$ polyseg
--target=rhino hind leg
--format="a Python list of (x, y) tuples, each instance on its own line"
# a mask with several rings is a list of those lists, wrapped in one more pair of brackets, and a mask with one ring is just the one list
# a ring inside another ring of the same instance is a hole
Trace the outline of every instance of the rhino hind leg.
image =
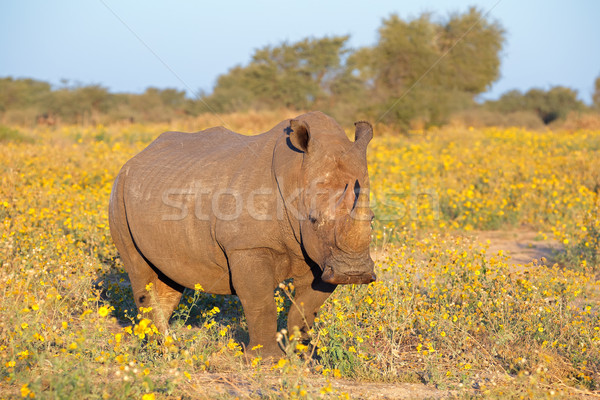
[(180, 302), (184, 288), (172, 281), (161, 273), (156, 273), (153, 269), (153, 273), (143, 274), (144, 278), (140, 279), (136, 277), (136, 284), (132, 278), (132, 274), (129, 274), (136, 303), (138, 309), (151, 307), (151, 309), (148, 313), (149, 318), (153, 321), (159, 332), (165, 335), (168, 333), (168, 322), (174, 310)]
[[(168, 330), (168, 322), (171, 315), (181, 298), (184, 288), (171, 280), (155, 268), (140, 254), (132, 241), (131, 246), (121, 246), (117, 245), (122, 261), (129, 276), (136, 305), (140, 311), (149, 310), (146, 315), (151, 319), (161, 334), (166, 334)], [(125, 247), (122, 251), (120, 247)]]
[(171, 280), (150, 264), (137, 248), (129, 231), (127, 224), (118, 223), (124, 220), (124, 210), (112, 203), (109, 212), (109, 218), (112, 236), (122, 261), (130, 279), (135, 302), (139, 310), (152, 308), (148, 311), (148, 316), (162, 334), (166, 334), (168, 330), (168, 321), (173, 311), (180, 301), (184, 288)]

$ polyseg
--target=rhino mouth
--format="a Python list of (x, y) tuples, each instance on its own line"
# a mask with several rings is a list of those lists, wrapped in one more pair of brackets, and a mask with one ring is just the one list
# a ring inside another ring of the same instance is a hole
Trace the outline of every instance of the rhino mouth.
[(376, 275), (374, 272), (354, 271), (348, 271), (343, 273), (336, 271), (330, 266), (326, 266), (323, 271), (321, 276), (321, 280), (327, 283), (334, 284), (367, 284), (376, 281)]

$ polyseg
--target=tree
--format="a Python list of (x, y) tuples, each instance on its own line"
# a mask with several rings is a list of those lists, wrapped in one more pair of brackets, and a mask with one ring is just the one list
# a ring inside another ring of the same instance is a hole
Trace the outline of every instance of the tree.
[(248, 66), (236, 66), (226, 74), (220, 76), (212, 94), (205, 100), (218, 111), (232, 111), (253, 108), (257, 109), (278, 107), (282, 106), (295, 109), (307, 109), (315, 105), (327, 104), (328, 100), (343, 82), (337, 79), (344, 71), (342, 60), (348, 51), (345, 46), (349, 36), (341, 36), (316, 39), (306, 39), (292, 44), (284, 43), (276, 47), (267, 46), (255, 51)]
[(412, 119), (422, 119), (428, 124), (437, 124), (445, 122), (449, 115), (472, 104), (475, 96), (487, 90), (494, 81), (498, 79), (500, 62), (499, 56), (504, 40), (504, 29), (496, 22), (488, 21), (478, 9), (470, 8), (466, 14), (452, 14), (446, 22), (433, 22), (431, 14), (425, 13), (415, 19), (405, 21), (394, 15), (383, 21), (375, 47), (360, 49), (352, 58), (362, 78), (370, 90), (370, 113), (375, 117), (407, 125)]
[(51, 87), (48, 83), (31, 79), (15, 79), (9, 77), (0, 79), (0, 112), (12, 109), (22, 109), (39, 107), (42, 102), (47, 98), (51, 91)]
[(441, 83), (445, 87), (475, 95), (487, 91), (490, 87), (500, 76), (500, 54), (504, 41), (504, 30), (498, 23), (489, 21), (475, 8), (470, 8), (466, 14), (453, 14), (446, 24), (442, 26), (442, 32), (440, 36), (440, 49), (445, 56), (439, 64), (439, 75), (443, 78)]
[(133, 115), (143, 120), (152, 121), (160, 121), (172, 119), (176, 114), (187, 114), (188, 100), (185, 96), (185, 92), (173, 88), (161, 89), (153, 87), (148, 87), (143, 94), (137, 95), (129, 95), (128, 100), (128, 105)]
[(537, 114), (544, 124), (548, 124), (558, 119), (565, 118), (569, 112), (585, 109), (584, 103), (577, 99), (577, 92), (572, 89), (561, 86), (556, 86), (547, 91), (536, 88), (531, 89), (524, 94), (517, 90), (510, 91), (502, 95), (499, 100), (486, 102), (489, 109), (504, 113), (508, 113), (522, 111), (531, 111)]
[(570, 111), (582, 110), (584, 107), (583, 103), (577, 99), (577, 92), (569, 88), (560, 86), (556, 86), (545, 92), (539, 89), (530, 89), (525, 95), (527, 108), (535, 111), (546, 125), (556, 120), (565, 118)]
[(112, 105), (112, 97), (107, 88), (100, 85), (90, 85), (86, 86), (77, 84), (73, 86), (66, 86), (60, 89), (51, 92), (48, 96), (41, 109), (42, 113), (47, 113), (55, 115), (59, 115), (64, 122), (77, 123), (97, 122), (97, 117), (108, 112)]
[(600, 76), (598, 76), (595, 81), (595, 89), (594, 93), (592, 97), (593, 101), (593, 107), (598, 111), (600, 111)]

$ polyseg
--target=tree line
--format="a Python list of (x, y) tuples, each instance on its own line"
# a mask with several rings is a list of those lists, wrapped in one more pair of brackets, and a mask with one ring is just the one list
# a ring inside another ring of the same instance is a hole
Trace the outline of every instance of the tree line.
[[(362, 118), (390, 123), (404, 128), (433, 126), (447, 123), (457, 114), (485, 112), (489, 115), (513, 115), (526, 113), (544, 125), (565, 117), (571, 111), (587, 110), (573, 89), (558, 86), (548, 89), (532, 89), (524, 93), (514, 90), (506, 93), (497, 100), (478, 103), (477, 96), (487, 91), (499, 77), (501, 53), (505, 39), (505, 31), (497, 21), (492, 21), (477, 8), (470, 8), (466, 12), (452, 14), (441, 21), (428, 12), (406, 21), (395, 14), (382, 21), (377, 42), (372, 46), (355, 49), (348, 47), (349, 36), (307, 38), (297, 42), (262, 47), (256, 50), (247, 64), (235, 66), (218, 78), (212, 93), (193, 99), (186, 97), (186, 92), (175, 89), (148, 88), (143, 94), (113, 93), (101, 85), (69, 85), (67, 81), (57, 88), (38, 80), (5, 78), (0, 79), (0, 121), (25, 123), (34, 119), (40, 123), (90, 123), (123, 120), (143, 122), (163, 121), (208, 112), (220, 113), (281, 108), (301, 110), (318, 109), (331, 114), (344, 124)], [(599, 76), (591, 108), (600, 110), (600, 80)]]
[(187, 98), (185, 92), (173, 88), (163, 89), (151, 87), (141, 94), (119, 93), (111, 93), (107, 88), (100, 85), (86, 85), (76, 84), (70, 85), (65, 80), (60, 88), (53, 88), (49, 83), (31, 79), (15, 79), (8, 77), (0, 79), (0, 119), (6, 122), (27, 123), (32, 121), (51, 124), (59, 122), (83, 124), (103, 122), (125, 121), (136, 122), (153, 122), (164, 121), (187, 115), (196, 115), (200, 113), (198, 101)]
[(489, 20), (476, 8), (470, 8), (466, 13), (450, 15), (446, 20), (438, 21), (429, 12), (405, 21), (395, 14), (382, 21), (376, 45), (353, 50), (348, 47), (348, 36), (307, 39), (297, 43), (284, 43), (275, 47), (268, 46), (257, 50), (248, 65), (235, 67), (219, 78), (213, 92), (206, 100), (220, 111), (269, 108), (278, 105), (293, 107), (322, 109), (344, 121), (358, 116), (403, 125), (417, 121), (426, 126), (445, 123), (454, 112), (473, 106), (477, 95), (486, 91), (499, 76), (500, 54), (504, 41), (504, 31), (500, 24)]

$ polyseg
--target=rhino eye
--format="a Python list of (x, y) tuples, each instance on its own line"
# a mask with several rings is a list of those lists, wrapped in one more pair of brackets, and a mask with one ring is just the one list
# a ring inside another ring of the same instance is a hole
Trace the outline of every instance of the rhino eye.
[(317, 222), (317, 217), (312, 213), (310, 213), (308, 218), (309, 220), (312, 224), (316, 224)]

